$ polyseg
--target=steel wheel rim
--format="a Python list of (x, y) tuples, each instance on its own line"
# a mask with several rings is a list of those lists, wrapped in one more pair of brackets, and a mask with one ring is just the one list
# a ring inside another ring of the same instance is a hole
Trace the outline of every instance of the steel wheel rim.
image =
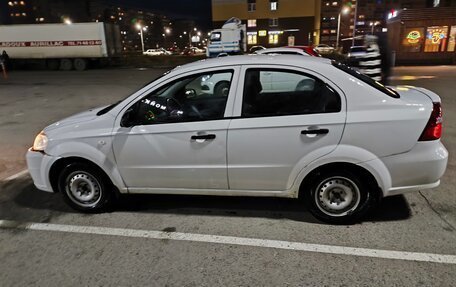
[(361, 194), (357, 185), (351, 180), (345, 177), (336, 176), (328, 178), (322, 181), (318, 186), (315, 193), (315, 201), (318, 208), (327, 215), (335, 217), (339, 217), (347, 215), (353, 212), (358, 207), (361, 200)]
[(72, 201), (78, 205), (84, 207), (94, 207), (100, 202), (102, 193), (102, 189), (100, 184), (96, 178), (90, 174), (82, 171), (72, 172), (67, 178), (66, 183), (66, 193), (70, 199)]

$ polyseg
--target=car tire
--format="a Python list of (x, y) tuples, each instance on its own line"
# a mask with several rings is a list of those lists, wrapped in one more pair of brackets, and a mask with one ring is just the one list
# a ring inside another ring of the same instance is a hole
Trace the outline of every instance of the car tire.
[(75, 59), (73, 64), (75, 69), (75, 70), (79, 71), (83, 71), (87, 69), (88, 65), (88, 61), (85, 59), (77, 58), (79, 59)]
[(230, 85), (231, 84), (227, 81), (221, 81), (216, 84), (214, 88), (214, 96), (217, 97), (228, 97)]
[(60, 174), (58, 182), (59, 182), (59, 191), (63, 196), (66, 203), (74, 209), (80, 211), (90, 213), (95, 213), (107, 211), (112, 205), (114, 198), (112, 190), (113, 188), (109, 180), (101, 171), (87, 164), (77, 162), (66, 165)]
[(375, 200), (375, 196), (370, 186), (354, 173), (349, 171), (327, 171), (317, 174), (311, 181), (310, 188), (305, 194), (305, 199), (308, 206), (309, 210), (314, 217), (324, 222), (334, 224), (351, 224), (360, 220), (369, 210), (374, 204)]
[(73, 63), (71, 59), (61, 59), (60, 62), (60, 70), (65, 71), (69, 71), (73, 69)]

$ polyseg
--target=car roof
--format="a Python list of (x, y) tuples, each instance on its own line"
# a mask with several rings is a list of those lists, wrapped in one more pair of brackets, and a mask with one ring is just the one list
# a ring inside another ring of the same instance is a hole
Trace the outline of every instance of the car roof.
[(205, 59), (177, 67), (170, 72), (170, 74), (185, 72), (200, 69), (212, 68), (225, 66), (248, 65), (256, 64), (273, 65), (285, 65), (302, 67), (317, 68), (322, 65), (330, 64), (331, 60), (325, 58), (315, 57), (304, 57), (301, 55), (291, 55), (273, 54), (269, 55), (255, 54), (250, 55), (230, 56), (215, 58), (211, 58)]
[(269, 48), (255, 51), (255, 53), (260, 54), (271, 53), (275, 53), (292, 52), (297, 53), (301, 55), (309, 55), (301, 49), (297, 48), (283, 47), (278, 47), (276, 48)]

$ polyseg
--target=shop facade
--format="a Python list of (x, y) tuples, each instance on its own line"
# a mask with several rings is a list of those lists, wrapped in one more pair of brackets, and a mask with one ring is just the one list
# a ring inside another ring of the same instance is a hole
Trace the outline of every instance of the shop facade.
[(387, 23), (388, 27), (388, 37), (390, 48), (393, 52), (396, 65), (406, 64), (411, 65), (415, 64), (419, 65), (428, 64), (456, 64), (456, 7), (441, 7), (439, 8), (433, 8), (411, 9), (397, 11), (394, 15), (390, 15)]

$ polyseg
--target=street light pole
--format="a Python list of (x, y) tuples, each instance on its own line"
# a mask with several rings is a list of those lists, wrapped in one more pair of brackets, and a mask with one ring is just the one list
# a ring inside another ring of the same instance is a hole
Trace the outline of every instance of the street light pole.
[(141, 43), (142, 49), (143, 54), (145, 50), (144, 45), (143, 31), (141, 27), (140, 31)]
[(136, 27), (140, 32), (141, 44), (143, 54), (145, 50), (144, 45), (143, 29), (142, 25), (138, 23), (137, 25), (136, 23)]
[(345, 14), (349, 12), (349, 8), (347, 7), (345, 7), (339, 12), (338, 17), (337, 32), (336, 49), (339, 47), (340, 32), (341, 18), (342, 13), (343, 14)]
[(356, 0), (356, 2), (354, 14), (353, 32), (352, 39), (352, 46), (354, 46), (355, 42), (356, 27), (357, 17), (357, 12), (358, 2), (361, 0)]
[(336, 49), (338, 49), (339, 45), (340, 29), (341, 16), (341, 12), (339, 12), (338, 17), (337, 32), (336, 45)]

